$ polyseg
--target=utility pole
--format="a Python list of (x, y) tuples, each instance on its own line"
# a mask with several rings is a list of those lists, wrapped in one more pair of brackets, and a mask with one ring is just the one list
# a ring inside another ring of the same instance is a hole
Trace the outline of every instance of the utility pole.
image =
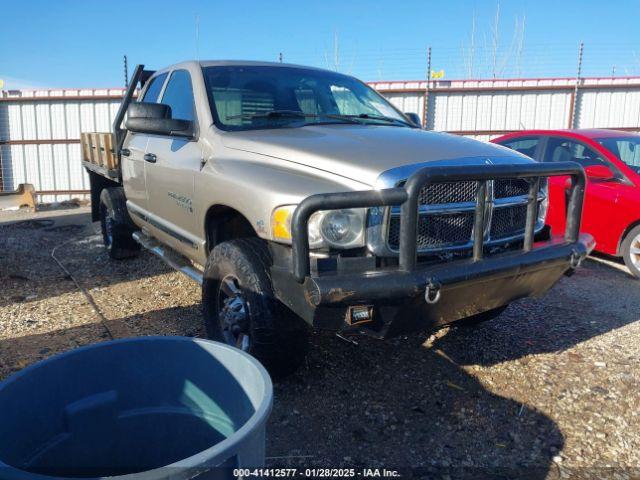
[(128, 79), (128, 60), (126, 55), (125, 54), (123, 58), (124, 78), (124, 82), (125, 88), (127, 88), (129, 84)]
[(429, 93), (431, 70), (431, 56), (432, 52), (431, 47), (427, 47), (427, 60), (426, 79), (426, 83), (424, 95), (423, 100), (423, 107), (422, 118), (423, 128), (427, 130), (428, 110)]
[(577, 72), (575, 80), (574, 90), (572, 96), (571, 102), (571, 106), (569, 122), (569, 128), (576, 128), (576, 124), (578, 103), (578, 96), (579, 86), (581, 82), (581, 78), (583, 55), (584, 44), (582, 41), (579, 46)]

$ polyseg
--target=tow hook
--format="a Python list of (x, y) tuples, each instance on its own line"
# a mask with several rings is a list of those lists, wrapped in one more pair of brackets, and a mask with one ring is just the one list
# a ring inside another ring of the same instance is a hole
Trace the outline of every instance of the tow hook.
[(425, 293), (425, 299), (426, 303), (430, 304), (434, 304), (438, 302), (441, 296), (441, 284), (437, 282), (430, 279), (426, 286)]
[(570, 261), (571, 267), (575, 269), (579, 267), (583, 259), (583, 258), (578, 251), (574, 249), (575, 250), (572, 250)]
[(566, 276), (570, 276), (574, 274), (576, 269), (581, 265), (583, 258), (583, 257), (577, 250), (573, 249), (571, 253), (570, 259), (570, 267), (565, 273)]

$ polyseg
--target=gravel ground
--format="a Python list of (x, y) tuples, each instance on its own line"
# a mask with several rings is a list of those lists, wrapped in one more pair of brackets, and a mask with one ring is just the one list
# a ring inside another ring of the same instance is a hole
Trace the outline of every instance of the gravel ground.
[[(634, 478), (640, 475), (640, 368), (640, 283), (632, 279), (620, 264), (599, 257), (588, 261), (573, 277), (565, 278), (542, 299), (526, 299), (513, 304), (498, 319), (476, 327), (442, 329), (434, 335), (420, 334), (384, 341), (356, 337), (357, 345), (328, 334), (314, 334), (307, 364), (296, 375), (275, 385), (275, 403), (267, 434), (267, 454), (271, 465), (425, 467), (424, 472), (463, 468), (474, 476), (506, 470), (503, 477), (554, 478)], [(133, 261), (109, 262), (86, 207), (52, 211), (0, 213), (0, 378), (55, 353), (110, 338), (152, 334), (202, 335), (199, 287), (146, 252)], [(102, 322), (69, 276), (56, 263), (50, 254), (55, 247), (54, 255), (92, 295), (104, 318)]]

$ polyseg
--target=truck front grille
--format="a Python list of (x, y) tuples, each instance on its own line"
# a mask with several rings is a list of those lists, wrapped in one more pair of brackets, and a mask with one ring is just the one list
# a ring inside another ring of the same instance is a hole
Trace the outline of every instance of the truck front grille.
[(494, 181), (494, 198), (499, 199), (520, 196), (528, 195), (529, 184), (527, 180), (514, 178), (515, 179), (500, 179)]
[(422, 188), (420, 192), (418, 201), (420, 205), (437, 205), (467, 202), (471, 202), (475, 201), (475, 196), (478, 184), (476, 181), (465, 181), (461, 182), (447, 182), (431, 184)]
[[(419, 194), (420, 213), (418, 219), (417, 247), (419, 252), (426, 253), (450, 249), (471, 248), (473, 244), (473, 234), (476, 193), (478, 186), (478, 181), (464, 181), (462, 182), (445, 182), (432, 184), (422, 188)], [(523, 236), (525, 227), (529, 181), (522, 179), (513, 178), (489, 181), (487, 190), (488, 210), (485, 214), (485, 242), (503, 241)], [(400, 234), (400, 209), (392, 209), (388, 219), (387, 230), (387, 242), (389, 249), (395, 251), (399, 250)]]
[(492, 239), (499, 239), (524, 234), (525, 227), (527, 206), (524, 205), (498, 208), (494, 209), (491, 224), (490, 234)]
[[(474, 219), (474, 211), (460, 213), (437, 215), (421, 215), (418, 219), (418, 226), (417, 245), (419, 250), (462, 246), (468, 243), (472, 234)], [(399, 247), (400, 231), (400, 217), (394, 216), (390, 220), (389, 237), (389, 246), (396, 251)]]

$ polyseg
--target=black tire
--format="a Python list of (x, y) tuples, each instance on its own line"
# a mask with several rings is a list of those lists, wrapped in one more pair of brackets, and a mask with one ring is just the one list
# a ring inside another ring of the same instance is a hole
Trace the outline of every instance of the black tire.
[(622, 242), (621, 251), (625, 264), (633, 276), (640, 279), (640, 250), (638, 250), (640, 247), (640, 224), (629, 231)]
[(101, 229), (105, 248), (112, 259), (122, 259), (134, 257), (140, 252), (140, 246), (132, 237), (133, 232), (137, 229), (130, 217), (126, 209), (126, 198), (122, 187), (103, 188), (100, 197), (100, 204), (99, 209)]
[(509, 304), (499, 307), (468, 317), (459, 320), (453, 323), (454, 325), (464, 327), (471, 327), (491, 320), (497, 317), (501, 314), (507, 309), (508, 305)]
[(272, 259), (266, 241), (256, 238), (244, 238), (224, 242), (216, 246), (210, 253), (205, 267), (203, 286), (203, 311), (206, 331), (209, 337), (241, 348), (259, 360), (274, 378), (282, 378), (294, 372), (303, 362), (308, 349), (309, 328), (304, 322), (275, 298), (271, 282), (270, 269)]

